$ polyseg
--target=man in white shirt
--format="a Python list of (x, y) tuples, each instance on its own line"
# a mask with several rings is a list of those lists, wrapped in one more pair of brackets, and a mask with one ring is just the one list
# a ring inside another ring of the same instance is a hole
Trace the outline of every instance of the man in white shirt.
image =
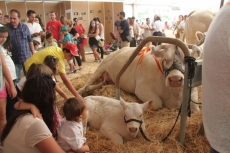
[[(142, 25), (139, 26), (143, 29), (144, 29), (143, 35), (143, 39), (145, 39), (147, 37), (151, 36), (152, 34), (153, 29), (150, 23), (150, 18), (146, 18), (146, 23)], [(147, 46), (151, 45), (151, 43), (147, 43)]]
[(38, 41), (40, 43), (39, 48), (38, 50), (42, 49), (42, 47), (41, 36), (45, 36), (45, 32), (42, 29), (39, 23), (36, 23), (35, 20), (36, 15), (35, 11), (31, 10), (28, 10), (27, 13), (28, 20), (25, 24), (28, 26), (32, 39)]
[[(154, 29), (153, 36), (163, 36), (163, 34), (164, 28), (162, 22), (161, 24), (161, 20), (159, 16), (158, 17), (157, 15), (156, 20), (153, 25), (153, 31)], [(159, 45), (161, 45), (161, 43), (153, 42), (153, 44), (154, 46)]]

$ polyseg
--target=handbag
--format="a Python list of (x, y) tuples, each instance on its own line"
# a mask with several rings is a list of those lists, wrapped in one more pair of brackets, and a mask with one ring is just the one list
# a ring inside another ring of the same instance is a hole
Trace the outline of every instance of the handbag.
[(98, 46), (100, 47), (104, 47), (104, 40), (103, 39), (99, 39), (98, 42)]
[(128, 35), (127, 38), (130, 43), (132, 40), (132, 39), (131, 35)]

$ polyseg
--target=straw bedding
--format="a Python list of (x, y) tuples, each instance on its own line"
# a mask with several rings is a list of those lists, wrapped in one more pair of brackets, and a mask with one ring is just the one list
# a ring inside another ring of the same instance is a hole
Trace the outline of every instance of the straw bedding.
[[(202, 122), (202, 116), (201, 112), (192, 115), (187, 121), (187, 125), (185, 143), (183, 147), (178, 141), (178, 136), (180, 125), (180, 116), (171, 134), (165, 142), (160, 142), (168, 133), (172, 127), (178, 114), (178, 110), (172, 109), (163, 108), (157, 111), (147, 111), (144, 116), (146, 125), (147, 132), (146, 135), (154, 142), (149, 142), (145, 140), (142, 136), (135, 139), (136, 140), (126, 142), (122, 145), (116, 145), (107, 139), (101, 134), (97, 131), (87, 129), (86, 137), (87, 139), (87, 143), (90, 147), (92, 153), (194, 153), (201, 153), (208, 152), (210, 147), (206, 137), (199, 134), (199, 130), (201, 126)], [(106, 85), (99, 89), (95, 90), (91, 95), (98, 95), (115, 98), (115, 89), (114, 85)], [(93, 73), (87, 73), (83, 75), (80, 75), (72, 80), (74, 87), (78, 89), (83, 86), (92, 74)], [(134, 95), (121, 91), (121, 97), (126, 101), (133, 101), (140, 102), (140, 100)], [(63, 105), (63, 101), (59, 99), (58, 104), (61, 112), (61, 106)], [(201, 87), (199, 87), (199, 101), (201, 101)]]

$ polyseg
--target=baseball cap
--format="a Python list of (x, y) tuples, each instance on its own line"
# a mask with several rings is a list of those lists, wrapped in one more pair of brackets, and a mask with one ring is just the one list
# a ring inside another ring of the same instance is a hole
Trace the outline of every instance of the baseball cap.
[(65, 26), (62, 26), (60, 31), (67, 31), (69, 29)]
[(72, 43), (67, 43), (64, 47), (63, 49), (66, 49), (70, 50), (71, 54), (75, 56), (78, 56), (78, 49), (76, 45)]

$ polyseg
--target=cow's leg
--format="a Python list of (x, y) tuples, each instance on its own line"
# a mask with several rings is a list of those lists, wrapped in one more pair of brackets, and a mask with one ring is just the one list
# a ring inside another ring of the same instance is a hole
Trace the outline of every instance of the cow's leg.
[[(97, 82), (100, 78), (101, 79), (103, 75), (105, 72), (105, 70), (101, 67), (99, 67), (95, 72), (88, 80), (83, 87), (78, 90), (78, 93), (82, 95), (82, 94), (88, 90), (89, 90), (89, 86), (94, 85), (96, 81)], [(95, 86), (96, 87), (90, 87), (93, 89), (95, 88), (96, 89), (100, 87), (101, 87), (101, 83), (100, 85), (101, 81), (100, 83)]]
[(161, 108), (162, 108), (162, 101), (158, 95), (154, 92), (150, 90), (141, 88), (136, 88), (135, 93), (138, 98), (142, 100), (143, 100), (143, 102), (150, 100), (153, 100), (153, 110), (157, 110)]
[(107, 138), (113, 142), (117, 144), (123, 144), (123, 139), (117, 132), (112, 129), (111, 130), (111, 125), (103, 124), (102, 125), (99, 131), (99, 132), (105, 136)]
[(102, 82), (99, 83), (95, 85), (88, 86), (85, 90), (86, 90), (86, 92), (95, 90), (96, 89), (101, 88), (104, 83)]
[[(191, 95), (191, 100), (197, 103), (198, 101), (198, 92), (197, 87), (193, 87), (195, 88), (192, 88)], [(200, 108), (199, 110), (199, 105), (192, 102), (190, 102), (190, 106), (192, 107), (190, 107), (193, 112), (199, 112)]]

